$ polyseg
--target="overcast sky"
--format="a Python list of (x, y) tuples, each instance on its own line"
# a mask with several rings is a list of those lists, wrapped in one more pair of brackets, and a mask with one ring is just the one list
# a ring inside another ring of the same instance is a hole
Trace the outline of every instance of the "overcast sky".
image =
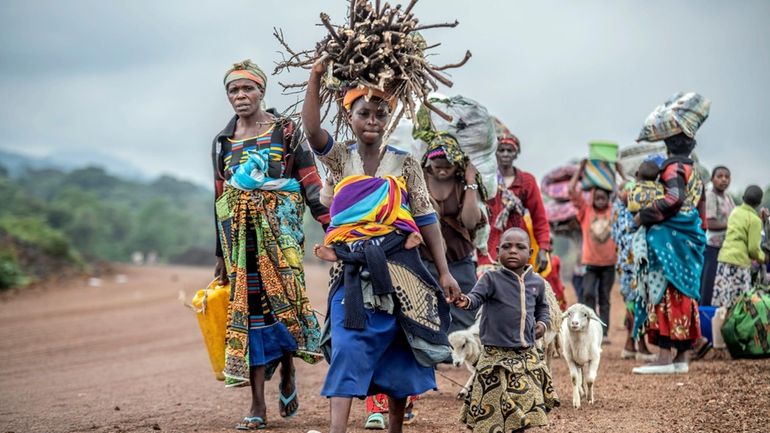
[[(523, 149), (518, 165), (540, 177), (549, 169), (573, 157), (584, 156), (590, 139), (614, 139), (624, 145), (632, 144), (646, 116), (675, 91), (697, 91), (712, 100), (711, 115), (698, 134), (698, 153), (709, 168), (719, 162), (733, 168), (734, 190), (751, 183), (770, 184), (770, 24), (770, 1), (513, 1), (421, 0), (414, 10), (423, 23), (460, 20), (460, 26), (452, 30), (434, 30), (424, 33), (429, 42), (442, 42), (436, 63), (458, 60), (467, 48), (474, 56), (464, 68), (453, 71), (454, 89), (440, 89), (444, 94), (462, 94), (482, 102), (521, 138)], [(311, 48), (324, 33), (317, 25), (319, 12), (327, 12), (335, 23), (344, 20), (347, 1), (256, 0), (240, 1), (55, 1), (5, 0), (0, 3), (0, 148), (35, 155), (56, 155), (89, 149), (116, 156), (153, 174), (168, 173), (204, 184), (210, 180), (209, 143), (232, 115), (222, 85), (222, 74), (233, 62), (249, 57), (272, 72), (280, 47), (272, 35), (273, 26), (282, 28), (295, 49)], [(285, 107), (295, 99), (281, 95), (277, 81), (305, 78), (300, 76), (269, 77), (266, 99), (271, 106)]]

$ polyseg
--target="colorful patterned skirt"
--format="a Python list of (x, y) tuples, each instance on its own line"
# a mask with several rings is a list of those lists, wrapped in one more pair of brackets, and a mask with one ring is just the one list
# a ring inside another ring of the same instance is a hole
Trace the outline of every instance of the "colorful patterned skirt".
[(751, 275), (750, 268), (745, 268), (731, 264), (719, 262), (717, 266), (713, 292), (712, 305), (719, 307), (724, 307), (728, 309), (733, 305), (740, 295), (751, 289)]
[(217, 220), (224, 258), (232, 287), (228, 315), (224, 372), (226, 386), (246, 386), (249, 382), (249, 366), (254, 365), (266, 365), (266, 380), (270, 377), (282, 355), (289, 353), (313, 364), (323, 358), (320, 349), (320, 327), (306, 295), (303, 265), (302, 261), (304, 256), (302, 222), (304, 203), (300, 193), (279, 191), (243, 191), (227, 187), (216, 203)]
[(649, 343), (666, 348), (689, 348), (695, 341), (701, 337), (699, 317), (698, 302), (684, 295), (669, 282), (662, 299), (648, 316), (647, 331)]
[(460, 420), (476, 433), (501, 432), (510, 432), (527, 427), (544, 426), (548, 425), (547, 413), (560, 404), (543, 356), (534, 348), (516, 349), (485, 346), (477, 365), (477, 373), (468, 396), (465, 400), (461, 413)]

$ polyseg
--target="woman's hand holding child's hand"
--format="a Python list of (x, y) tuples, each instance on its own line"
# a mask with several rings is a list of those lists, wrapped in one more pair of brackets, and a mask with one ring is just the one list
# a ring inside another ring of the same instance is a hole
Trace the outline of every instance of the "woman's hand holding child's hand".
[(461, 294), (454, 302), (454, 306), (461, 309), (465, 309), (468, 307), (469, 303), (469, 299), (463, 294)]
[(541, 322), (537, 322), (535, 326), (535, 335), (536, 339), (542, 338), (546, 330), (546, 329), (545, 325)]
[(461, 292), (458, 284), (452, 275), (448, 273), (440, 275), (439, 282), (440, 285), (444, 291), (445, 296), (448, 303), (454, 303), (461, 296), (462, 292)]

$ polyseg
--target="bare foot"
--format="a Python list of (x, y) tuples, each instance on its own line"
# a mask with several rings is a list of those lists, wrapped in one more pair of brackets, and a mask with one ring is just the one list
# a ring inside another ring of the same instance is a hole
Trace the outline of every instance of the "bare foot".
[(327, 246), (323, 246), (316, 244), (313, 250), (315, 256), (325, 261), (336, 262), (338, 259), (335, 252), (333, 248)]
[(404, 246), (405, 249), (412, 249), (419, 246), (422, 242), (423, 240), (422, 236), (418, 233), (410, 233), (407, 237)]

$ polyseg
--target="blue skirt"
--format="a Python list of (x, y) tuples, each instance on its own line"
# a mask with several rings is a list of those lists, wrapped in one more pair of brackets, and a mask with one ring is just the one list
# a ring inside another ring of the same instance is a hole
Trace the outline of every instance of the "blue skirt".
[(366, 325), (363, 330), (344, 328), (344, 287), (339, 287), (333, 295), (329, 315), (331, 335), (331, 360), (321, 395), (327, 397), (355, 397), (360, 398), (381, 393), (399, 399), (436, 389), (434, 368), (421, 366), (417, 361), (395, 316), (382, 311), (366, 310)]
[(249, 329), (248, 345), (249, 345), (249, 366), (259, 366), (266, 365), (281, 358), (285, 354), (292, 353), (297, 350), (297, 342), (282, 322), (277, 322), (271, 325)]

